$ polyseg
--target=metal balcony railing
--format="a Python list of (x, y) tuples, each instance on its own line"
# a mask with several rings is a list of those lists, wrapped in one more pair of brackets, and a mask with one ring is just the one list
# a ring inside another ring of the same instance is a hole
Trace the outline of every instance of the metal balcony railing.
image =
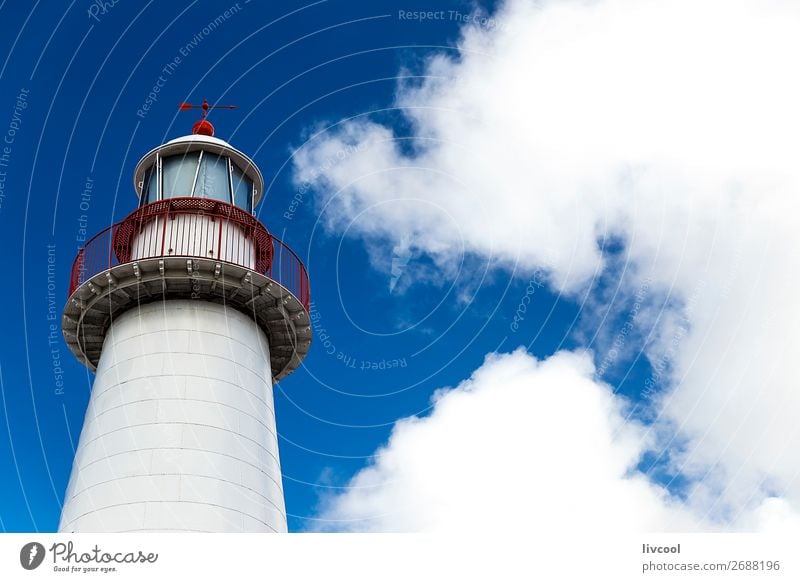
[(178, 257), (210, 259), (245, 267), (269, 277), (291, 292), (308, 311), (310, 302), (309, 283), (305, 266), (296, 254), (284, 243), (270, 234), (257, 218), (240, 208), (225, 202), (202, 198), (170, 198), (142, 206), (123, 220), (105, 229), (93, 237), (79, 251), (73, 263), (69, 291), (70, 296), (84, 282), (98, 274), (118, 265), (151, 258)]

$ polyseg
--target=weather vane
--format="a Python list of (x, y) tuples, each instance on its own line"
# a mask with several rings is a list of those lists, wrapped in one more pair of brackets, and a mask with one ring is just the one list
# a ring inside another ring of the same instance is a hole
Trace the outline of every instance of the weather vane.
[(200, 105), (194, 105), (183, 101), (178, 107), (180, 111), (183, 111), (195, 109), (202, 109), (202, 118), (193, 125), (192, 133), (201, 135), (212, 136), (214, 135), (214, 126), (206, 119), (210, 109), (236, 109), (237, 105), (210, 105), (205, 98)]

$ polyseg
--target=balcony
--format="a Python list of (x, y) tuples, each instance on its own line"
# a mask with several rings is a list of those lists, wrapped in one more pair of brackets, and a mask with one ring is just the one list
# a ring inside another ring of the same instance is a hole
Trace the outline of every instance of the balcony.
[(64, 312), (63, 327), (65, 339), (75, 355), (92, 369), (96, 368), (105, 334), (114, 316), (143, 302), (175, 298), (201, 299), (225, 304), (251, 315), (269, 336), (274, 379), (279, 380), (295, 369), (307, 352), (311, 339), (309, 312), (310, 297), (308, 276), (302, 261), (288, 246), (270, 234), (257, 218), (240, 208), (222, 201), (193, 197), (165, 199), (142, 206), (123, 220), (98, 233), (78, 253), (72, 265), (68, 302)]

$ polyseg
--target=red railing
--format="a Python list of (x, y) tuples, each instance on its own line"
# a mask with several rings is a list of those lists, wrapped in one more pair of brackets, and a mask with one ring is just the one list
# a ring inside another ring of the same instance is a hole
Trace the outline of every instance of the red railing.
[(173, 256), (212, 259), (245, 267), (270, 277), (294, 294), (308, 310), (310, 300), (308, 276), (304, 265), (297, 255), (280, 240), (272, 236), (254, 216), (235, 206), (224, 202), (201, 198), (171, 198), (146, 205), (138, 209), (123, 220), (98, 233), (80, 249), (73, 264), (70, 285), (70, 295), (85, 281), (114, 266), (144, 259)]

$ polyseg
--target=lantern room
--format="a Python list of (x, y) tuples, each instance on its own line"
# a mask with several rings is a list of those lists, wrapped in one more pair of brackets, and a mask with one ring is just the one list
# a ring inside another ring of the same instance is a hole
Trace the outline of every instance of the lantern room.
[(134, 186), (141, 206), (166, 199), (194, 197), (222, 201), (236, 206), (252, 214), (262, 196), (264, 181), (260, 171), (250, 158), (223, 140), (208, 135), (194, 134), (175, 139), (148, 152), (137, 165), (134, 174)]

